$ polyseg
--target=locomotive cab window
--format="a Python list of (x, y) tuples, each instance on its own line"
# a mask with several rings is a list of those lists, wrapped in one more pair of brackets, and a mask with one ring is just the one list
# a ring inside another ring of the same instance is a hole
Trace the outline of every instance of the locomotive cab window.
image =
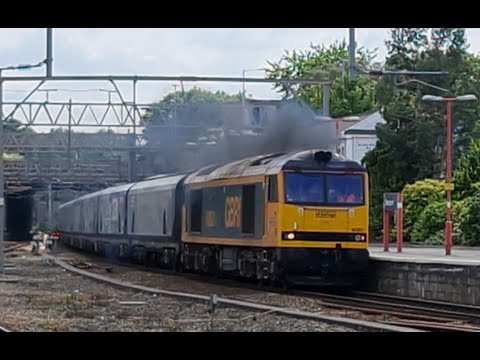
[(325, 203), (325, 197), (324, 174), (312, 174), (292, 173), (288, 173), (285, 178), (286, 190), (286, 202), (289, 203), (305, 204), (303, 203), (316, 204), (321, 204)]
[(328, 192), (328, 202), (335, 205), (344, 203), (348, 203), (358, 205), (364, 204), (364, 189), (363, 176), (359, 175), (349, 175), (343, 174), (339, 175), (335, 174), (330, 174), (326, 176), (326, 184)]
[(201, 232), (202, 216), (202, 211), (203, 195), (202, 190), (194, 190), (190, 192), (190, 232)]
[(249, 234), (254, 234), (255, 230), (255, 185), (246, 185), (242, 187), (242, 233)]
[(314, 173), (310, 174), (292, 173), (285, 174), (286, 191), (285, 198), (286, 203), (297, 204), (326, 205), (341, 206), (345, 204), (359, 206), (365, 204), (364, 194), (363, 175), (359, 174), (340, 174)]

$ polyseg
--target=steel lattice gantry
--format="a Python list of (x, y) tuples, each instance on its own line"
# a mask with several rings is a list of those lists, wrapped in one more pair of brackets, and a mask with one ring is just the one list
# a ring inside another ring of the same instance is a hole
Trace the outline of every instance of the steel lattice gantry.
[[(5, 115), (3, 138), (4, 152), (21, 154), (23, 158), (5, 161), (5, 174), (8, 185), (36, 180), (48, 181), (52, 180), (69, 182), (75, 180), (85, 183), (94, 183), (102, 178), (114, 183), (132, 180), (137, 176), (152, 174), (139, 174), (134, 168), (136, 155), (145, 152), (158, 151), (155, 147), (145, 145), (142, 130), (142, 109), (153, 108), (154, 104), (137, 104), (137, 83), (142, 81), (223, 82), (266, 83), (276, 83), (310, 85), (321, 85), (324, 90), (324, 110), (328, 115), (330, 82), (311, 80), (304, 80), (220, 77), (132, 76), (29, 76), (15, 77), (1, 76), (0, 82), (38, 82), (22, 101), (12, 102), (1, 102), (4, 97), (0, 96), (0, 104)], [(29, 101), (33, 94), (41, 90), (45, 83), (66, 81), (82, 82), (105, 81), (112, 85), (111, 93), (116, 93), (121, 101), (101, 103), (71, 101), (65, 102)], [(132, 87), (132, 98), (127, 102), (116, 82), (120, 81), (130, 82)], [(49, 133), (37, 133), (27, 130), (41, 127), (50, 127), (56, 129)], [(114, 133), (86, 133), (82, 131), (109, 128), (114, 129)], [(102, 152), (102, 159), (94, 159), (86, 153), (98, 153)]]

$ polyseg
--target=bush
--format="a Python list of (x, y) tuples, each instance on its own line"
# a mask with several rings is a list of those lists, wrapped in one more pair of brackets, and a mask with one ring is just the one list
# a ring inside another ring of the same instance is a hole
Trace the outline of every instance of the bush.
[[(404, 195), (404, 235), (405, 241), (428, 244), (444, 244), (445, 204), (446, 185), (444, 181), (430, 179), (426, 179), (405, 186), (403, 191)], [(455, 190), (453, 194), (453, 204), (454, 243), (468, 246), (480, 245), (480, 141), (476, 141), (470, 148), (468, 153), (463, 156), (455, 175)]]
[[(439, 214), (445, 214), (445, 195), (446, 185), (444, 181), (442, 181), (431, 179), (425, 179), (427, 180), (418, 181), (413, 184), (406, 185), (403, 190), (404, 200), (404, 235), (405, 241), (413, 240), (413, 230), (414, 226), (419, 220), (426, 207), (433, 203), (441, 203), (443, 200), (443, 212), (438, 208), (435, 210), (439, 210)], [(420, 231), (417, 224), (417, 236), (422, 234), (421, 239), (426, 240), (422, 237), (425, 233)], [(433, 208), (430, 209), (428, 214), (432, 215)], [(428, 223), (427, 219), (423, 220)], [(417, 241), (418, 237), (414, 240)]]
[(472, 196), (467, 198), (462, 201), (463, 206), (461, 210), (462, 214), (461, 218), (458, 225), (459, 231), (459, 235), (462, 245), (471, 246), (480, 245), (480, 196), (477, 194), (476, 196)]
[[(444, 199), (427, 205), (414, 224), (411, 233), (411, 241), (416, 243), (433, 244), (443, 244), (445, 240), (444, 235), (444, 231), (446, 215), (446, 203)], [(466, 217), (466, 213), (470, 209), (466, 199), (462, 201), (455, 201), (452, 203), (454, 230), (454, 244), (463, 244), (464, 232), (461, 230)]]
[(411, 230), (411, 241), (418, 243), (436, 243), (435, 240), (438, 232), (444, 228), (445, 220), (445, 200), (440, 202), (434, 202), (427, 205), (416, 219)]
[(475, 140), (470, 145), (467, 151), (462, 156), (457, 169), (454, 175), (454, 180), (457, 190), (457, 194), (463, 198), (467, 196), (474, 196), (476, 192), (477, 188), (473, 185), (480, 182), (480, 140)]

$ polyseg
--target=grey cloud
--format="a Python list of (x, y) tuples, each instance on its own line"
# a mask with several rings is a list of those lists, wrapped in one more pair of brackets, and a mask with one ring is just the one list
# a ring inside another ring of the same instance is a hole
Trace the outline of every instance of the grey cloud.
[[(271, 29), (253, 29), (54, 29), (54, 74), (107, 74), (218, 75), (241, 76), (243, 69), (265, 67), (267, 60), (278, 61), (286, 49), (306, 49), (310, 43), (319, 44), (328, 44), (348, 37), (348, 28)], [(1, 29), (0, 34), (0, 65), (17, 63), (38, 61), (44, 57), (45, 29)], [(357, 43), (372, 49), (378, 47), (380, 60), (385, 54), (384, 41), (388, 34), (388, 29), (359, 28), (357, 32)], [(145, 86), (141, 94), (142, 101), (153, 101), (172, 90), (172, 82)], [(278, 98), (269, 85), (247, 84), (247, 91), (255, 97), (268, 98)], [(200, 85), (206, 88), (237, 92), (241, 89), (241, 84), (204, 83)], [(480, 29), (469, 29), (467, 33), (474, 52), (478, 52), (480, 48)], [(104, 100), (104, 94), (98, 94), (98, 100)], [(261, 73), (252, 73), (248, 76), (261, 76)], [(186, 84), (187, 89), (194, 84)], [(72, 97), (68, 93), (65, 98)]]

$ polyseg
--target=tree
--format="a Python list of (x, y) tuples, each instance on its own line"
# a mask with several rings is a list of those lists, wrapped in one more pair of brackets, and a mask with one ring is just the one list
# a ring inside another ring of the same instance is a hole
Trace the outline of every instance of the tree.
[(154, 108), (148, 108), (145, 113), (143, 120), (147, 122), (151, 120), (161, 120), (157, 118), (168, 118), (172, 113), (172, 112), (181, 108), (189, 107), (201, 104), (216, 104), (231, 101), (240, 101), (242, 97), (241, 93), (233, 95), (228, 94), (223, 91), (212, 92), (195, 86), (188, 91), (176, 91), (168, 94), (161, 100), (154, 104)]
[[(331, 103), (331, 117), (338, 117), (371, 111), (376, 109), (375, 93), (376, 79), (366, 75), (359, 75), (355, 83), (350, 83), (345, 67), (348, 60), (348, 49), (345, 41), (333, 43), (330, 47), (311, 45), (307, 51), (286, 51), (278, 62), (268, 62), (270, 68), (266, 70), (267, 77), (271, 79), (289, 78), (296, 79), (313, 79), (321, 81), (332, 81), (330, 97)], [(292, 88), (298, 93), (299, 97), (315, 109), (321, 109), (323, 98), (322, 88), (316, 85), (289, 86), (284, 84), (276, 84), (275, 88), (287, 98), (292, 95)], [(375, 51), (367, 51), (360, 48), (357, 53), (357, 61), (360, 66), (367, 68), (371, 68), (379, 66), (374, 61), (376, 56)]]
[[(213, 92), (194, 86), (190, 91), (178, 91), (168, 94), (151, 108), (147, 110), (143, 118), (146, 125), (144, 132), (144, 138), (149, 146), (155, 146), (161, 150), (152, 153), (142, 159), (145, 166), (155, 173), (190, 170), (191, 166), (201, 166), (202, 162), (198, 158), (206, 158), (210, 156), (205, 155), (198, 147), (199, 138), (204, 143), (213, 143), (211, 129), (221, 127), (224, 121), (223, 114), (220, 110), (219, 104), (236, 101), (239, 105), (242, 98), (241, 94), (230, 95), (222, 91)], [(190, 142), (192, 145), (190, 154), (186, 151)]]
[(219, 111), (218, 104), (235, 101), (239, 102), (242, 94), (230, 95), (222, 91), (213, 92), (196, 87), (191, 88), (188, 92), (178, 91), (168, 94), (151, 108), (147, 109), (143, 118), (146, 123), (146, 128), (144, 132), (146, 140), (151, 144), (166, 143), (170, 144), (178, 136), (182, 137), (184, 141), (194, 141), (199, 137), (206, 136), (205, 132), (205, 128), (215, 126), (220, 126), (223, 120)]
[(53, 128), (50, 130), (50, 134), (68, 134), (69, 132), (71, 133), (75, 133), (75, 131), (71, 129), (70, 130), (67, 128), (61, 127), (57, 127), (59, 128)]
[[(4, 121), (4, 133), (7, 134), (19, 135), (28, 134), (35, 134), (35, 131), (31, 127), (27, 126), (18, 120), (13, 118), (9, 118), (8, 120)], [(24, 156), (18, 153), (3, 153), (3, 159), (7, 161), (14, 161), (23, 160)]]
[[(371, 184), (371, 222), (373, 230), (380, 230), (381, 224), (382, 193), (389, 191), (400, 191), (406, 184), (427, 178), (437, 179), (443, 176), (444, 171), (445, 117), (445, 104), (422, 103), (421, 97), (426, 94), (443, 95), (453, 95), (469, 93), (480, 94), (478, 58), (467, 52), (468, 47), (465, 37), (464, 29), (440, 28), (402, 28), (392, 30), (390, 39), (386, 42), (388, 49), (388, 55), (385, 66), (388, 69), (405, 70), (441, 70), (448, 71), (448, 76), (425, 76), (422, 80), (437, 87), (447, 89), (447, 93), (412, 82), (403, 87), (394, 86), (394, 81), (403, 82), (409, 79), (401, 78), (395, 79), (383, 77), (377, 85), (377, 100), (381, 108), (386, 124), (377, 127), (378, 142), (376, 148), (367, 154), (364, 160), (370, 174)], [(479, 113), (476, 105), (463, 104), (454, 108), (454, 158), (470, 142)]]
[(456, 219), (456, 223), (453, 224), (458, 226), (459, 234), (458, 239), (462, 245), (471, 246), (476, 246), (480, 245), (480, 196), (479, 185), (477, 182), (476, 193), (472, 196), (466, 197), (461, 201), (462, 205), (460, 219)]
[(31, 127), (27, 126), (20, 121), (16, 119), (12, 118), (7, 119), (9, 120), (4, 120), (4, 129), (5, 133), (26, 134), (34, 134), (35, 132)]
[(462, 156), (457, 169), (454, 174), (454, 178), (455, 190), (454, 194), (459, 197), (474, 196), (477, 192), (476, 185), (480, 184), (480, 139), (473, 141), (467, 151)]
[(325, 124), (316, 117), (316, 113), (302, 102), (295, 100), (287, 101), (249, 104), (242, 106), (239, 95), (229, 95), (220, 92), (210, 93), (198, 90), (194, 95), (203, 95), (198, 97), (193, 97), (187, 104), (176, 94), (162, 99), (162, 105), (152, 110), (146, 126), (145, 134), (148, 144), (157, 148), (142, 159), (144, 168), (155, 173), (185, 171), (209, 164), (230, 162), (249, 156), (315, 146), (331, 144), (334, 137), (333, 123), (329, 122)]

